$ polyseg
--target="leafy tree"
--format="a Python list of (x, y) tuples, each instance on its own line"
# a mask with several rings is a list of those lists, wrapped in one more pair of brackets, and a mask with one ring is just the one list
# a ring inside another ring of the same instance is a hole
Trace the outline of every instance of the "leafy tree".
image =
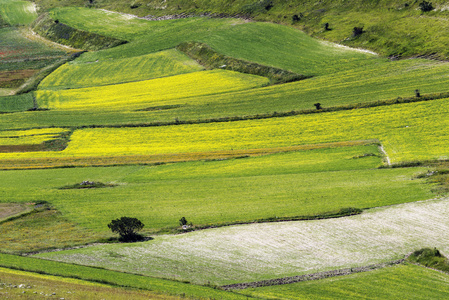
[(142, 229), (144, 225), (141, 221), (136, 218), (126, 217), (121, 217), (120, 219), (112, 220), (108, 225), (112, 232), (118, 233), (120, 236), (119, 240), (127, 242), (141, 240), (142, 236), (136, 233), (138, 231)]

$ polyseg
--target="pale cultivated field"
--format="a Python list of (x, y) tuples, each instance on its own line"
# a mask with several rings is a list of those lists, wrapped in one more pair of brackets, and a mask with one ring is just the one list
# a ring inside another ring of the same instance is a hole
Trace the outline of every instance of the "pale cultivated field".
[(255, 281), (270, 278), (277, 278), (340, 268), (360, 266), (402, 258), (410, 252), (423, 247), (436, 247), (449, 254), (449, 246), (447, 234), (449, 230), (449, 198), (372, 209), (360, 215), (345, 218), (309, 221), (243, 225), (213, 229), (173, 236), (156, 236), (154, 240), (145, 243), (102, 245), (76, 250), (48, 253), (37, 255), (45, 258), (102, 267), (155, 276), (188, 280), (197, 283), (212, 283), (221, 285), (237, 282)]

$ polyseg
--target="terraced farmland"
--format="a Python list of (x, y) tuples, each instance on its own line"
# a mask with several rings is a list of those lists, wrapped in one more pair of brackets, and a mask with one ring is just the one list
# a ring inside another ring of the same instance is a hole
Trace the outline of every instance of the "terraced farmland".
[(110, 61), (106, 61), (91, 63), (77, 63), (76, 61), (63, 65), (40, 83), (39, 89), (56, 89), (79, 88), (106, 85), (136, 81), (169, 76), (198, 71), (204, 68), (182, 54), (174, 50), (168, 50), (160, 52), (132, 58), (127, 58)]
[[(415, 179), (416, 175), (425, 172), (425, 168), (397, 169), (374, 169), (382, 162), (377, 145), (358, 146), (290, 152), (252, 158), (205, 162), (194, 162), (155, 166), (131, 166), (104, 168), (84, 168), (55, 170), (11, 171), (2, 174), (1, 186), (4, 191), (4, 198), (12, 202), (39, 201), (43, 199), (53, 204), (68, 220), (101, 233), (109, 231), (104, 224), (122, 214), (133, 215), (144, 220), (148, 233), (176, 229), (179, 220), (183, 215), (199, 227), (276, 219), (301, 219), (349, 207), (366, 208), (423, 200), (433, 196), (430, 191), (431, 185), (423, 185), (423, 179)], [(111, 188), (58, 190), (62, 187), (79, 183), (85, 180), (116, 184)], [(17, 178), (27, 177), (28, 188), (24, 189)]]
[(187, 105), (190, 103), (179, 102), (180, 97), (182, 99), (205, 95), (218, 94), (263, 86), (269, 83), (267, 78), (252, 75), (248, 75), (230, 71), (220, 70), (211, 70), (213, 71), (198, 72), (150, 80), (106, 86), (73, 90), (51, 91), (37, 91), (36, 95), (40, 106), (48, 108), (54, 108), (68, 110), (86, 109), (109, 110), (140, 110), (157, 106), (162, 102), (166, 105)]
[(154, 276), (169, 278), (176, 278), (204, 284), (208, 280), (219, 285), (279, 278), (330, 270), (363, 266), (399, 259), (412, 251), (431, 245), (440, 249), (445, 253), (449, 250), (445, 238), (449, 224), (448, 219), (449, 201), (445, 199), (404, 204), (390, 207), (376, 208), (355, 216), (335, 219), (279, 223), (257, 224), (218, 228), (172, 236), (158, 236), (152, 241), (136, 244), (100, 245), (81, 249), (39, 254), (38, 257), (86, 265), (106, 267), (117, 270), (131, 271)]
[[(82, 282), (63, 283), (50, 277), (39, 278), (40, 289), (59, 286), (58, 295), (70, 288), (95, 294), (112, 293), (111, 285), (147, 291), (114, 290), (118, 299), (144, 295), (164, 299), (183, 297), (212, 299), (272, 299), (370, 297), (369, 291), (381, 297), (446, 297), (448, 276), (407, 264), (341, 277), (282, 286), (224, 291), (213, 286), (276, 279), (346, 268), (354, 268), (401, 259), (409, 252), (427, 246), (449, 251), (444, 238), (449, 225), (446, 175), (449, 153), (448, 124), (448, 62), (420, 58), (404, 60), (383, 56), (361, 49), (353, 49), (313, 38), (296, 28), (334, 39), (340, 35), (342, 44), (381, 45), (381, 54), (394, 53), (406, 37), (401, 37), (387, 49), (383, 40), (372, 37), (380, 29), (348, 21), (348, 15), (359, 21), (371, 4), (364, 4), (359, 16), (349, 9), (346, 17), (331, 3), (329, 10), (300, 11), (295, 1), (285, 15), (286, 4), (278, 1), (234, 4), (243, 10), (231, 18), (203, 16), (216, 11), (199, 12), (200, 8), (222, 0), (195, 2), (196, 17), (186, 17), (185, 2), (164, 1), (174, 14), (161, 21), (99, 9), (107, 5), (101, 1), (69, 8), (75, 1), (40, 0), (35, 3), (15, 0), (0, 0), (0, 96), (0, 124), (0, 261), (2, 281), (33, 280), (29, 274), (15, 272), (12, 268), (108, 284), (91, 290)], [(135, 217), (144, 222), (143, 242), (123, 244), (106, 224), (122, 216)], [(445, 29), (448, 24), (439, 2), (437, 10), (419, 13), (425, 24), (440, 22)], [(442, 38), (431, 39), (422, 32), (410, 32), (410, 36), (427, 37), (429, 44), (402, 49), (405, 55), (419, 49), (439, 49)], [(387, 18), (401, 14), (410, 23), (409, 8), (384, 3)], [(294, 75), (295, 82), (275, 81), (263, 70)], [(208, 54), (187, 52), (180, 44), (210, 46)], [(128, 8), (140, 13), (154, 8), (155, 3), (145, 0)], [(276, 12), (283, 25), (254, 21)], [(53, 42), (74, 46), (90, 51), (82, 52)], [(209, 55), (208, 61), (191, 59), (183, 51), (196, 58)], [(181, 217), (188, 219), (188, 228), (181, 228)], [(438, 287), (431, 289), (418, 288), (431, 282)], [(322, 5), (303, 2), (303, 9)], [(315, 22), (321, 22), (322, 30), (317, 32)], [(371, 25), (377, 15), (365, 21)], [(387, 282), (378, 287), (372, 283)]]

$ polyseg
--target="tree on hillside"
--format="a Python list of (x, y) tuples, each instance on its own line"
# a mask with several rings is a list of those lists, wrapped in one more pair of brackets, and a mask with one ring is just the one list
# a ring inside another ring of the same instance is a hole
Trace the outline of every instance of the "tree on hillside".
[(118, 233), (120, 236), (119, 240), (126, 242), (142, 240), (144, 238), (135, 232), (139, 231), (145, 226), (141, 221), (136, 218), (124, 217), (119, 218), (121, 219), (112, 220), (108, 225), (112, 232)]

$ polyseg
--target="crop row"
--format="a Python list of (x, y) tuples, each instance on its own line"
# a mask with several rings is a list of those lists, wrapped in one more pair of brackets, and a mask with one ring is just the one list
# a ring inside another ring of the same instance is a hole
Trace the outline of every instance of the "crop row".
[(27, 145), (40, 144), (46, 141), (54, 140), (56, 136), (68, 131), (66, 129), (58, 128), (48, 128), (46, 129), (17, 130), (9, 131), (0, 131), (0, 145)]
[(447, 159), (449, 141), (446, 132), (449, 125), (449, 103), (447, 99), (347, 111), (279, 118), (222, 123), (136, 128), (96, 128), (76, 130), (67, 149), (57, 156), (103, 156), (126, 155), (144, 155), (178, 153), (205, 152), (244, 149), (255, 149), (357, 140), (378, 139), (383, 144), (388, 155), (393, 163), (422, 160)]

